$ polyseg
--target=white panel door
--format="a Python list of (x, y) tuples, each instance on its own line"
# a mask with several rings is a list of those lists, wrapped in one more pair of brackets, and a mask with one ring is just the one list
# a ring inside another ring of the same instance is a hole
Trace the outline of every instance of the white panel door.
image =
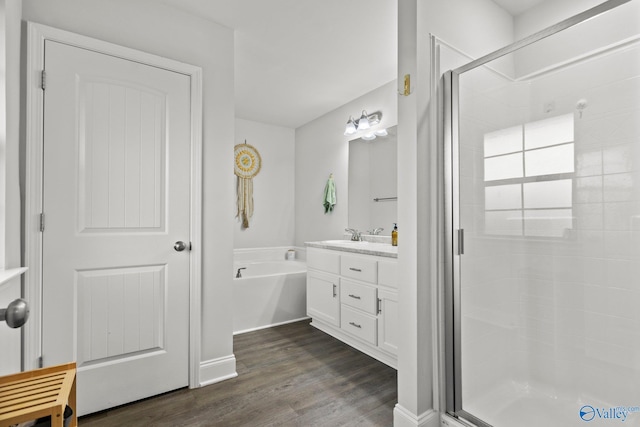
[[(45, 229), (43, 235), (43, 359), (47, 366), (76, 360), (78, 364), (78, 414), (83, 415), (188, 385), (190, 178), (190, 80), (188, 76), (132, 61), (52, 41), (45, 41), (46, 89), (44, 95), (44, 199)], [(179, 252), (173, 248), (176, 241), (185, 241), (187, 249)]]

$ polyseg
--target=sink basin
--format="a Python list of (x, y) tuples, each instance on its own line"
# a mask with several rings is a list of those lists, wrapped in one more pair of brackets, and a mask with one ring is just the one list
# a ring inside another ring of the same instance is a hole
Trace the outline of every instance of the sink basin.
[(389, 243), (364, 241), (353, 241), (345, 239), (340, 240), (328, 240), (312, 242), (306, 242), (308, 246), (323, 248), (333, 249), (351, 252), (362, 253), (385, 256), (393, 256), (397, 254), (397, 247), (393, 246)]
[(365, 248), (369, 250), (382, 250), (386, 251), (391, 250), (396, 248), (389, 243), (378, 242), (362, 241), (340, 240), (325, 240), (318, 243), (330, 246), (338, 247), (351, 248)]
[(326, 241), (322, 241), (322, 243), (329, 244), (338, 244), (353, 245), (370, 244), (371, 242), (366, 241), (362, 241), (342, 240), (324, 240)]

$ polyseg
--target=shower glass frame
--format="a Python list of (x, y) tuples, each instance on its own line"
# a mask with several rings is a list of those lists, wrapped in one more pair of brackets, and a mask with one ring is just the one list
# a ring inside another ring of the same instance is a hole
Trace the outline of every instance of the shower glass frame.
[(464, 230), (460, 228), (460, 184), (459, 179), (460, 169), (459, 156), (460, 152), (459, 129), (459, 79), (462, 74), (558, 33), (631, 1), (632, 0), (609, 0), (514, 43), (445, 73), (441, 79), (442, 107), (443, 108), (442, 133), (444, 161), (443, 167), (444, 175), (444, 278), (444, 368), (446, 413), (463, 421), (470, 422), (479, 427), (491, 427), (491, 425), (463, 409), (462, 390), (461, 307), (460, 265), (461, 257), (464, 253)]

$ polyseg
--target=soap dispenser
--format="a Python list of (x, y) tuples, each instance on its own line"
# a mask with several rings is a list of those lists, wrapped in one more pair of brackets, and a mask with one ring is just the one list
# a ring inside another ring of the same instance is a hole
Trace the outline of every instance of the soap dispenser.
[(398, 244), (398, 232), (397, 223), (394, 223), (394, 227), (391, 233), (391, 242), (392, 246), (397, 246)]

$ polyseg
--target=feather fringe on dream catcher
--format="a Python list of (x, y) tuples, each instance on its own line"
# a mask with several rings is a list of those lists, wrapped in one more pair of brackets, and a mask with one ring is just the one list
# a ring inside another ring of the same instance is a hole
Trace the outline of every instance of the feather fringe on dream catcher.
[(239, 144), (234, 147), (234, 171), (237, 178), (237, 216), (242, 220), (242, 228), (249, 228), (249, 219), (252, 217), (254, 209), (253, 202), (253, 183), (252, 179), (258, 174), (261, 168), (261, 158), (259, 152), (252, 146), (247, 144), (245, 139), (245, 144)]

